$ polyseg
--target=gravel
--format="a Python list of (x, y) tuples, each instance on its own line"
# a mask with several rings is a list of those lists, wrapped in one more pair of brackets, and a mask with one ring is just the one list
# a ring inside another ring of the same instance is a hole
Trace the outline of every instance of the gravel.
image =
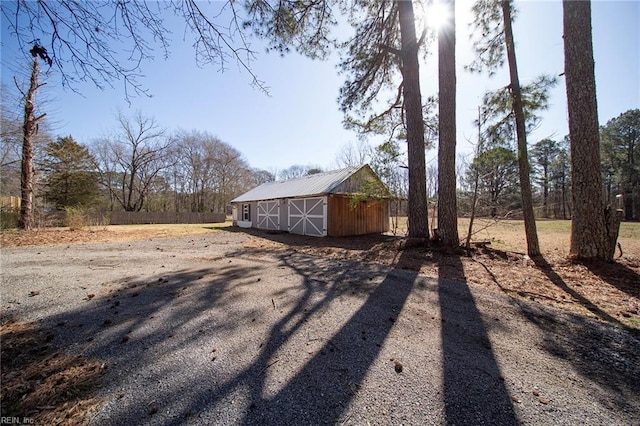
[(98, 394), (103, 402), (88, 423), (93, 425), (244, 424), (257, 425), (360, 424), (562, 424), (623, 425), (640, 424), (640, 338), (636, 332), (456, 282), (374, 264), (329, 260), (295, 252), (271, 253), (260, 249), (254, 237), (240, 233), (222, 232), (202, 237), (48, 247), (2, 248), (1, 315), (55, 329), (54, 344), (68, 352), (104, 362), (108, 368)]

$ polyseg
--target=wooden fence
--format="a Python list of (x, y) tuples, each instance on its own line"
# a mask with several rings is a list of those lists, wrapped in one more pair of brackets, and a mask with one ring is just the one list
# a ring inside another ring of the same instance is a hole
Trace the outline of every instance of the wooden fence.
[(5, 197), (0, 197), (0, 209), (5, 210), (19, 210), (21, 206), (21, 198), (16, 196), (3, 196)]
[(226, 215), (222, 213), (172, 212), (112, 212), (110, 218), (110, 225), (137, 224), (171, 224), (208, 223), (223, 223), (226, 219)]

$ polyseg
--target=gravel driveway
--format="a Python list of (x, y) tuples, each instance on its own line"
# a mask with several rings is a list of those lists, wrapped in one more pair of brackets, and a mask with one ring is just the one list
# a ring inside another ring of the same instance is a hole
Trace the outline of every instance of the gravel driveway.
[(258, 237), (232, 232), (217, 232), (205, 237), (48, 247), (2, 248), (2, 314), (56, 329), (55, 344), (69, 352), (104, 362), (109, 366), (98, 393), (104, 402), (89, 423), (97, 425), (240, 424), (271, 425), (339, 424), (467, 424), (640, 425), (640, 337), (634, 332), (448, 280), (427, 278), (416, 273), (373, 264), (328, 260), (291, 251), (274, 254), (260, 248)]

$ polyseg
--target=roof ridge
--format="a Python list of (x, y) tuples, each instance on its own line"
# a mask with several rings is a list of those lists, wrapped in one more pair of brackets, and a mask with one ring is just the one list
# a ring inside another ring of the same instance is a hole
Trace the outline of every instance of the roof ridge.
[(331, 174), (336, 174), (345, 172), (353, 168), (354, 172), (369, 164), (365, 163), (357, 166), (351, 166), (340, 169), (332, 170), (318, 173), (303, 175), (305, 176), (300, 176), (289, 179), (272, 181), (277, 183), (280, 182), (288, 182), (298, 180), (311, 178), (325, 176)]

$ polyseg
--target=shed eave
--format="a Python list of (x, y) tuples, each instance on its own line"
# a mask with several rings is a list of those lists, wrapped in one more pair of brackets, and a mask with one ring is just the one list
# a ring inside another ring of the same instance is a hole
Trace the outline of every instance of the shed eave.
[(294, 195), (288, 196), (284, 196), (268, 198), (250, 198), (244, 199), (240, 197), (230, 201), (230, 204), (243, 203), (259, 202), (266, 201), (283, 200), (294, 199), (308, 198), (325, 196), (330, 194), (328, 193), (315, 193), (317, 194)]

